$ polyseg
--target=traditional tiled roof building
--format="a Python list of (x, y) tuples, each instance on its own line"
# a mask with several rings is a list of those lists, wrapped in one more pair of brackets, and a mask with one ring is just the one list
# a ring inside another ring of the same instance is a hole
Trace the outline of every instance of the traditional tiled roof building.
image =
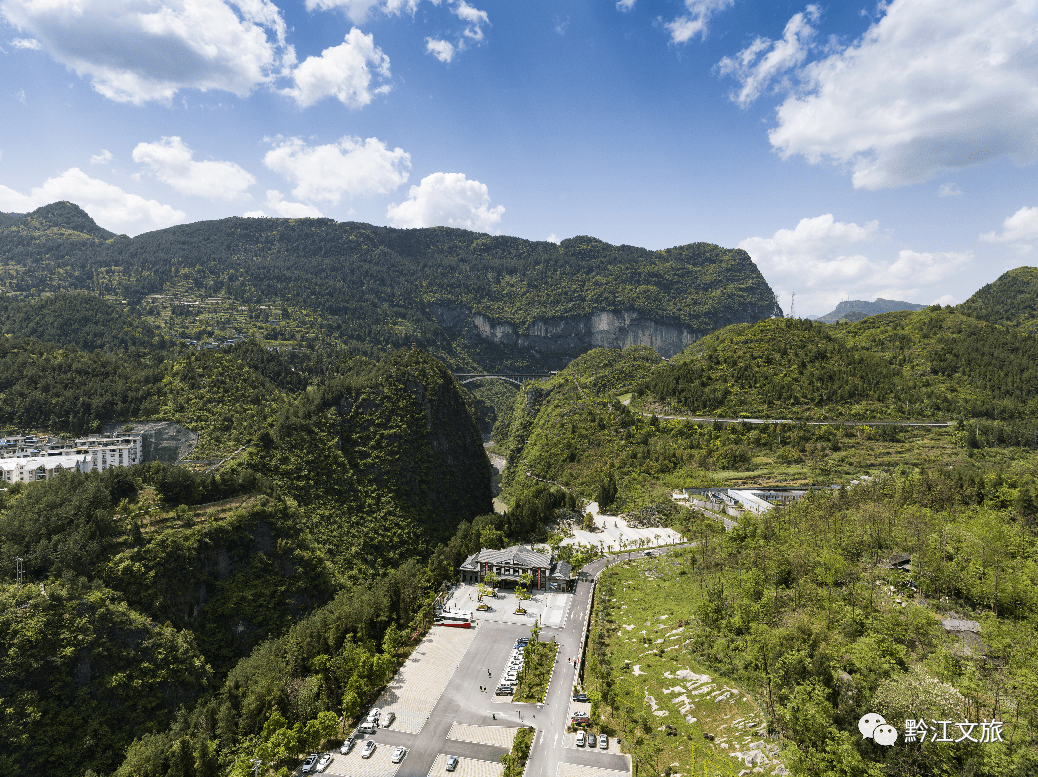
[(484, 549), (468, 557), (459, 569), (462, 583), (481, 583), (490, 570), (499, 578), (501, 585), (511, 587), (517, 584), (523, 574), (531, 574), (531, 590), (554, 590), (567, 591), (572, 589), (572, 566), (564, 561), (554, 559), (552, 555), (534, 550), (529, 547), (519, 545), (503, 549)]

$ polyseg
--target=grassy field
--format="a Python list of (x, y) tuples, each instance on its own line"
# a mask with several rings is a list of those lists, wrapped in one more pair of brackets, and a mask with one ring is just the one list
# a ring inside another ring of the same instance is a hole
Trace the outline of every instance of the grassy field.
[(518, 702), (527, 702), (538, 703), (543, 702), (553, 669), (558, 646), (556, 642), (530, 642), (526, 648), (524, 670), (520, 675), (514, 700)]
[[(644, 774), (733, 775), (753, 764), (763, 766), (768, 775), (781, 765), (775, 756), (777, 748), (767, 736), (764, 716), (756, 701), (737, 685), (708, 672), (691, 660), (683, 645), (700, 603), (685, 579), (691, 573), (686, 552), (678, 551), (663, 557), (625, 562), (602, 574), (596, 596), (594, 625), (589, 643), (585, 688), (592, 700), (592, 725), (621, 739), (622, 750), (636, 755)], [(607, 697), (612, 705), (600, 701)]]

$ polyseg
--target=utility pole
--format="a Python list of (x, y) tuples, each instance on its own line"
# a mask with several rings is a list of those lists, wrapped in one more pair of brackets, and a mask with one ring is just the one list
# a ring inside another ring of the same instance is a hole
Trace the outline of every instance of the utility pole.
[(19, 588), (22, 586), (23, 578), (23, 558), (17, 556), (15, 560), (16, 578), (16, 582)]
[(791, 309), (790, 318), (795, 318), (795, 292), (792, 292)]

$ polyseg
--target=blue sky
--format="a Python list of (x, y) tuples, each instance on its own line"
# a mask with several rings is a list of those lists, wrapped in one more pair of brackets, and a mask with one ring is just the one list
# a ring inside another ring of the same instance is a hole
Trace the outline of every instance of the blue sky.
[(238, 215), (317, 216), (405, 227), (448, 225), (539, 240), (585, 235), (654, 249), (700, 241), (747, 249), (788, 310), (795, 291), (797, 315), (825, 313), (842, 299), (886, 297), (924, 303), (957, 303), (1010, 267), (1035, 263), (1032, 246), (1038, 244), (1038, 1), (902, 0), (876, 5), (698, 0), (596, 2), (492, 0), (116, 0), (0, 0), (0, 211), (23, 212), (62, 198), (81, 204), (103, 227), (133, 235), (178, 223)]

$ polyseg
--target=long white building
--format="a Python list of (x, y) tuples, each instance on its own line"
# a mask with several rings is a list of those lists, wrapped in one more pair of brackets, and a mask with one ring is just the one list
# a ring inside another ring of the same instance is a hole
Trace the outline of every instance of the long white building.
[(70, 439), (27, 435), (0, 438), (0, 479), (6, 482), (32, 482), (48, 479), (64, 471), (87, 472), (131, 465), (141, 462), (143, 453), (143, 435), (124, 434), (93, 435), (75, 439)]

